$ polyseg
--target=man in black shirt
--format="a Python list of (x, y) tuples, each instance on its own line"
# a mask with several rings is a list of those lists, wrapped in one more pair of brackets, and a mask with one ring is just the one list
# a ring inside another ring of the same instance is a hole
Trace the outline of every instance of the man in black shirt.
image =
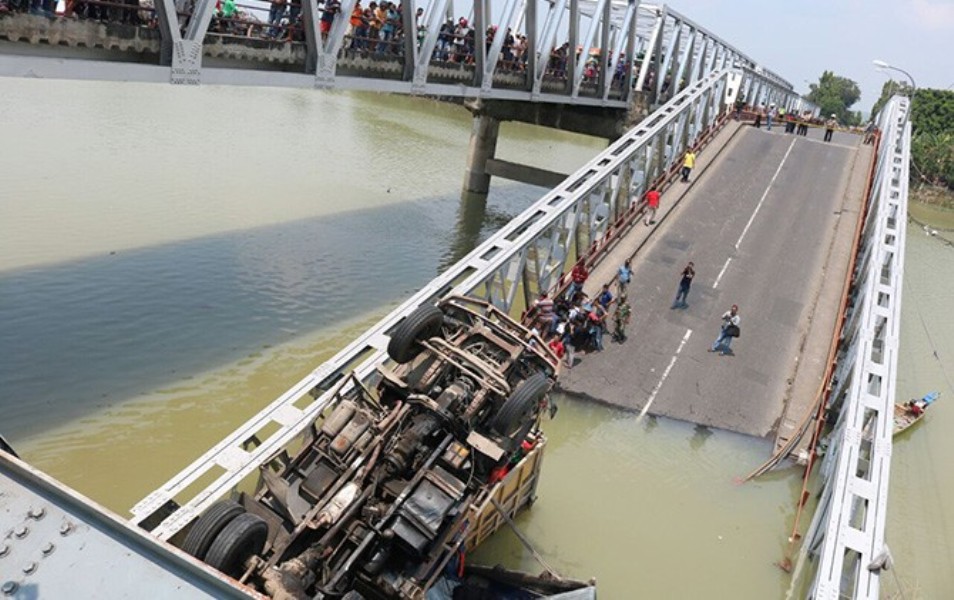
[(693, 262), (689, 262), (682, 272), (682, 276), (679, 285), (678, 292), (670, 309), (689, 307), (686, 301), (690, 289), (692, 280), (695, 274)]

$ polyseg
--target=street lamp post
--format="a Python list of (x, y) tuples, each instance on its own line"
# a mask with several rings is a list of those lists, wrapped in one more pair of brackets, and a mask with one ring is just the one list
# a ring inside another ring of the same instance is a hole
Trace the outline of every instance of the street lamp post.
[[(912, 107), (917, 88), (916, 82), (911, 74), (900, 68), (893, 66), (882, 60), (874, 59), (873, 64), (880, 70), (892, 70), (897, 71), (905, 75), (910, 80), (912, 89), (911, 94), (911, 103)], [(905, 114), (904, 126), (906, 127), (910, 119), (911, 109), (909, 109)]]
[(884, 61), (875, 59), (873, 63), (878, 69), (885, 70), (893, 70), (903, 74), (910, 80), (912, 87), (912, 99), (917, 87), (917, 85), (912, 75), (903, 69), (896, 67)]

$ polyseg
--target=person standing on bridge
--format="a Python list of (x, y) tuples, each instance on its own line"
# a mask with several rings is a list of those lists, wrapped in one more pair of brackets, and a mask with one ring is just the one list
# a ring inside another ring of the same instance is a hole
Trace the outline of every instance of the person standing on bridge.
[(696, 154), (690, 146), (685, 155), (683, 165), (681, 170), (682, 182), (688, 182), (690, 173), (694, 167), (696, 159)]
[(683, 308), (689, 307), (686, 301), (690, 289), (692, 280), (695, 274), (694, 269), (694, 263), (690, 261), (682, 272), (681, 278), (676, 296), (670, 309)]
[(837, 118), (835, 114), (831, 114), (831, 117), (826, 121), (825, 126), (826, 128), (824, 136), (824, 142), (830, 142), (833, 134), (834, 129), (838, 126)]
[(613, 340), (619, 343), (625, 342), (626, 338), (625, 330), (631, 318), (631, 308), (628, 303), (626, 294), (621, 294), (618, 300), (613, 317), (615, 326), (613, 334)]
[(617, 278), (618, 293), (619, 297), (625, 294), (627, 286), (631, 282), (632, 278), (631, 259), (626, 259), (623, 265), (619, 267)]
[[(647, 204), (644, 216), (644, 224), (647, 226), (654, 224), (657, 211), (659, 207), (660, 199), (660, 194), (655, 188), (652, 188), (646, 193), (645, 197)], [(683, 167), (684, 177), (683, 181), (687, 181), (688, 173), (686, 166)], [(687, 153), (687, 160), (691, 152), (691, 151)], [(694, 163), (694, 154), (692, 154), (693, 158), (693, 165)]]
[(279, 34), (279, 26), (281, 21), (285, 14), (286, 8), (286, 0), (272, 0), (270, 4), (268, 20), (270, 27), (268, 31), (268, 37), (277, 37)]
[(719, 351), (722, 356), (731, 353), (730, 345), (732, 338), (739, 337), (740, 316), (738, 314), (738, 305), (732, 305), (729, 311), (725, 312), (722, 316), (722, 324), (720, 334), (716, 339), (712, 346), (708, 351), (713, 352)]
[(585, 259), (581, 259), (573, 268), (571, 272), (571, 282), (567, 294), (567, 298), (571, 303), (575, 301), (576, 294), (583, 291), (583, 287), (589, 275), (589, 272), (586, 267), (585, 263)]

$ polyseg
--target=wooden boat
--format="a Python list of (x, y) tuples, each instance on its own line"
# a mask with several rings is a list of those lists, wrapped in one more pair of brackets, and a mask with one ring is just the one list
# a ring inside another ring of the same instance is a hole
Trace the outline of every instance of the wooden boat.
[[(922, 420), (927, 410), (939, 396), (939, 392), (930, 392), (920, 399), (912, 399), (909, 403), (895, 404), (894, 415), (893, 435), (896, 436), (900, 433), (908, 429), (918, 422)], [(916, 415), (910, 406), (911, 401), (916, 403), (923, 409)]]

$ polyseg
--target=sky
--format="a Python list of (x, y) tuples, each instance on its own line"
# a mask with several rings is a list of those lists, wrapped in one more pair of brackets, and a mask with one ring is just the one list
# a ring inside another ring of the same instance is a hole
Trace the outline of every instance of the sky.
[(890, 78), (907, 82), (903, 74), (879, 72), (871, 61), (879, 59), (910, 72), (919, 88), (945, 89), (954, 84), (954, 0), (791, 0), (784, 2), (757, 0), (670, 0), (667, 4), (681, 14), (717, 35), (759, 63), (786, 79), (802, 94), (808, 93), (808, 82), (817, 83), (823, 71), (828, 70), (857, 82), (862, 93), (861, 100), (850, 109), (867, 114), (880, 95), (883, 84)]

